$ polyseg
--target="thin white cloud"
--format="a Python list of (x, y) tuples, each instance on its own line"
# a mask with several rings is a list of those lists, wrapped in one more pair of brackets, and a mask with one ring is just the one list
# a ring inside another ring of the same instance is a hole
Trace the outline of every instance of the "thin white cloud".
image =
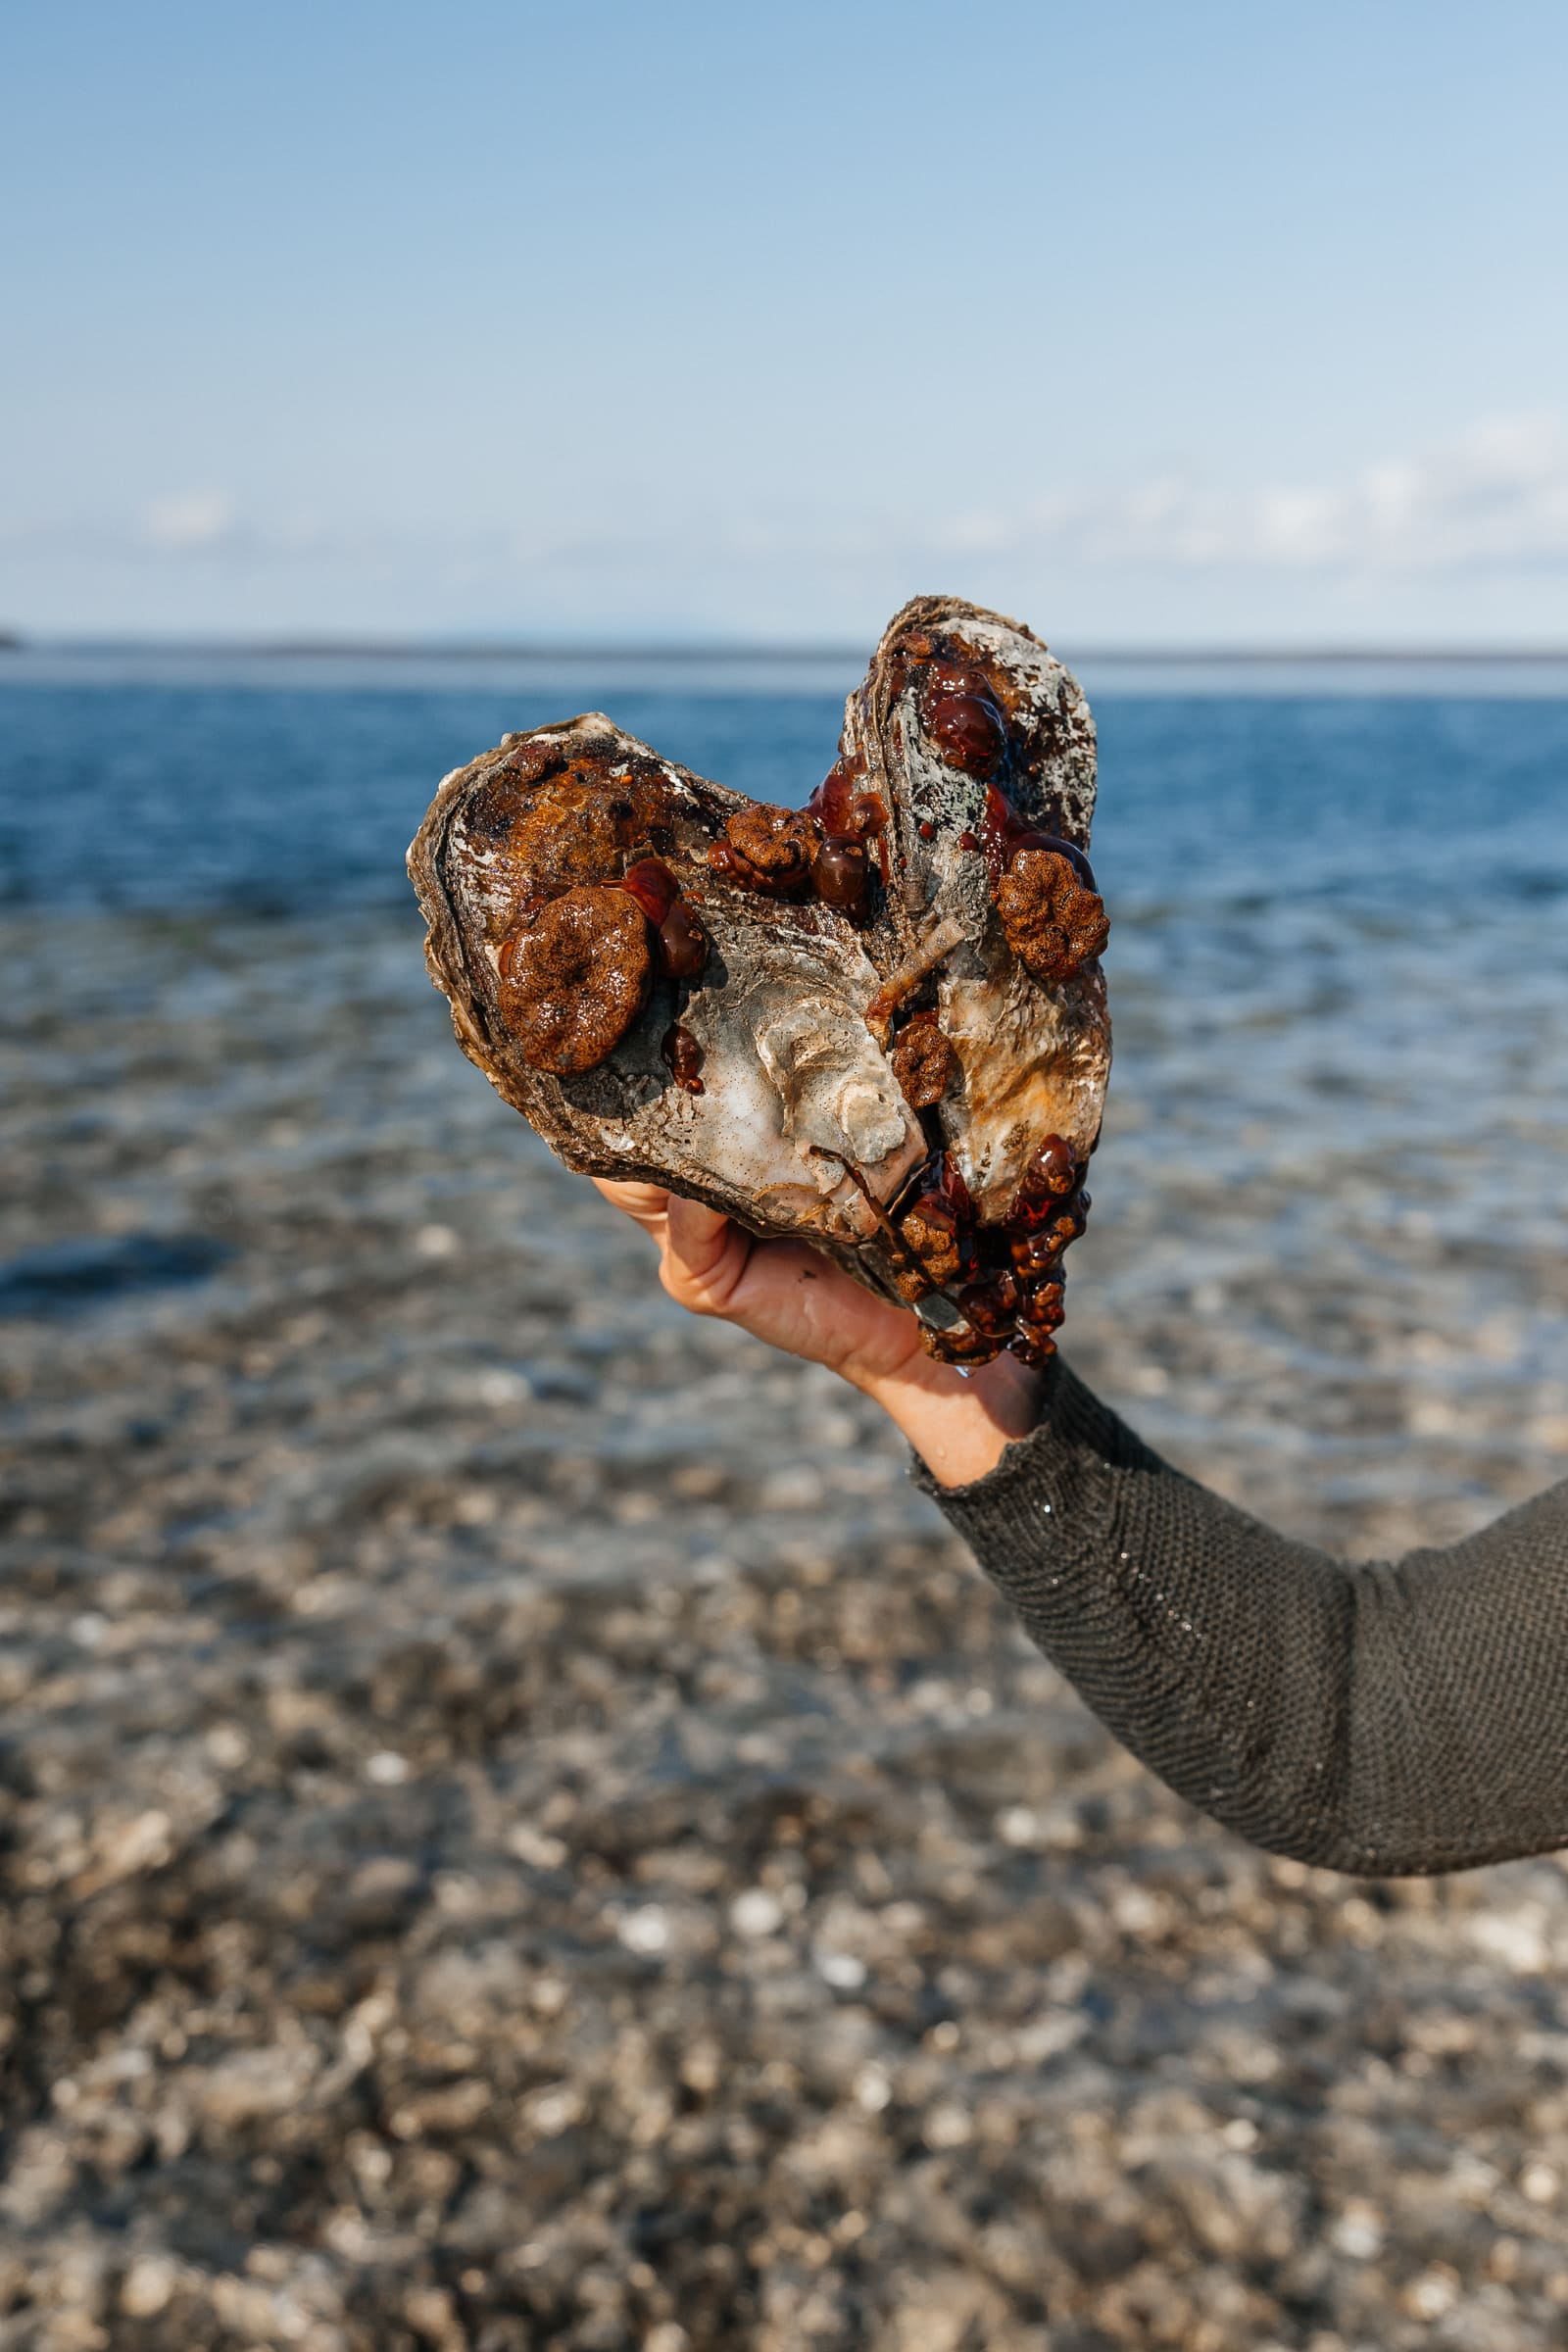
[(1127, 491), (1088, 492), (1034, 503), (1015, 516), (963, 515), (936, 536), (941, 553), (1044, 553), (1080, 562), (1200, 569), (1221, 565), (1276, 569), (1328, 568), (1343, 571), (1532, 569), (1568, 566), (1568, 432), (1554, 416), (1491, 420), (1450, 445), (1371, 465), (1347, 482), (1265, 484), (1244, 492), (1220, 491), (1181, 475), (1150, 480)]
[(765, 576), (804, 611), (814, 608), (827, 583), (980, 568), (1000, 576), (1099, 575), (1108, 583), (1224, 575), (1259, 582), (1320, 579), (1380, 594), (1397, 575), (1416, 582), (1568, 574), (1568, 422), (1552, 415), (1489, 420), (1446, 446), (1383, 457), (1345, 480), (1289, 480), (1221, 489), (1196, 473), (1169, 469), (1118, 486), (1080, 485), (1006, 508), (771, 513), (709, 503), (703, 511), (634, 512), (562, 529), (505, 518), (449, 526), (400, 515), (350, 520), (298, 509), (252, 514), (225, 491), (194, 488), (163, 497), (133, 518), (0, 520), (0, 545), (26, 559), (59, 558), (105, 572), (154, 560), (172, 575), (194, 560), (238, 578), (290, 580), (304, 563), (316, 579), (405, 581), (439, 581), (500, 611), (513, 608), (519, 585), (536, 600), (560, 597), (609, 611), (629, 596), (640, 605), (711, 577), (748, 594)]
[(221, 492), (210, 491), (190, 492), (155, 501), (146, 512), (143, 534), (152, 547), (175, 552), (208, 551), (234, 538), (237, 518), (233, 500)]

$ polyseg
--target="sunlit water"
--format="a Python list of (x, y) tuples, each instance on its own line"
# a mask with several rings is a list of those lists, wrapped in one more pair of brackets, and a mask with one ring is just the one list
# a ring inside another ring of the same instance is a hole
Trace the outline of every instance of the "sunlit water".
[[(1101, 805), (1094, 858), (1114, 920), (1108, 966), (1119, 1051), (1092, 1234), (1076, 1257), (1069, 1338), (1166, 1442), (1216, 1446), (1242, 1484), (1254, 1454), (1285, 1496), (1302, 1446), (1351, 1502), (1399, 1493), (1443, 1464), (1456, 1497), (1529, 1481), (1568, 1451), (1563, 1185), (1568, 1129), (1568, 690), (1545, 672), (1522, 695), (1467, 672), (1365, 678), (1146, 676), (1085, 672), (1101, 729)], [(279, 923), (279, 945), (347, 912), (407, 932), (410, 988), (422, 986), (402, 853), (440, 774), (514, 729), (595, 707), (686, 764), (760, 797), (800, 802), (830, 762), (846, 684), (832, 665), (686, 666), (207, 662), (13, 659), (0, 677), (0, 906), (34, 938), (41, 908), (98, 914), (119, 974), (145, 916)], [(12, 1015), (31, 1019), (34, 989), (92, 988), (91, 968), (47, 975), (32, 956), (11, 991)], [(136, 1083), (105, 1066), (99, 1089)], [(1391, 1426), (1417, 1443), (1391, 1454)]]

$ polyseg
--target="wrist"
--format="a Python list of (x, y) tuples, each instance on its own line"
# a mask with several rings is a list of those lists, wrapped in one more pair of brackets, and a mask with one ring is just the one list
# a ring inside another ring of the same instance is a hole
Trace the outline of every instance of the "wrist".
[(918, 1350), (894, 1370), (856, 1380), (854, 1384), (882, 1407), (943, 1486), (969, 1484), (995, 1468), (1007, 1445), (1026, 1436), (1037, 1426), (1044, 1395), (1045, 1377), (1006, 1352), (965, 1377), (956, 1367), (937, 1362)]

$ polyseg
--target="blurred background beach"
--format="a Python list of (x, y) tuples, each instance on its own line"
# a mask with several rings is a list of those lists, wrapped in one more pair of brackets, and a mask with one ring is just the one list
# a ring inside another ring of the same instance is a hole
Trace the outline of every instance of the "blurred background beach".
[(13, 37), (8, 153), (30, 219), (0, 573), (0, 874), (3, 1962), (7, 2133), (0, 2159), (0, 2346), (32, 2352), (1106, 2352), (1533, 2351), (1568, 2331), (1568, 1871), (1553, 1857), (1433, 1885), (1358, 1886), (1254, 1854), (1177, 1804), (1113, 1746), (1013, 1628), (858, 1398), (662, 1300), (644, 1250), (463, 1061), (424, 971), (401, 854), (441, 773), (514, 729), (599, 707), (677, 760), (764, 798), (801, 802), (831, 761), (843, 696), (903, 597), (947, 588), (1022, 612), (1078, 670), (1098, 716), (1116, 1066), (1090, 1232), (1073, 1256), (1066, 1353), (1154, 1443), (1266, 1518), (1350, 1553), (1450, 1539), (1561, 1475), (1568, 1457), (1568, 493), (1560, 161), (1544, 128), (1562, 20), (1520, 5), (1482, 57), (1464, 10), (1319, 11), (1310, 41), (1223, 7), (1084, 32), (1052, 9), (987, 16), (986, 55), (922, 7), (737, 28), (717, 14), (280, 13), (246, 39), (172, 7), (96, 24), (93, 62), (41, 23)]

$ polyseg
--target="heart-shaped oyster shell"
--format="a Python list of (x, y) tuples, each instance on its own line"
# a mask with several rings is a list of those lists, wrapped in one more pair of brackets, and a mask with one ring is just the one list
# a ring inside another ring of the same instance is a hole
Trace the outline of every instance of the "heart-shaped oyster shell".
[(759, 1235), (808, 1239), (870, 1289), (914, 1306), (932, 1353), (970, 1364), (1010, 1347), (1031, 1361), (1049, 1356), (1061, 1316), (1061, 1256), (1088, 1212), (1081, 1179), (1098, 1136), (1110, 1054), (1101, 953), (1107, 926), (1086, 857), (1095, 796), (1094, 724), (1076, 681), (1025, 628), (954, 598), (915, 599), (892, 621), (847, 712), (837, 763), (803, 811), (768, 808), (689, 773), (594, 713), (506, 740), (444, 781), (409, 854), (410, 871), (429, 926), (426, 956), (465, 1051), (573, 1169), (656, 1183), (722, 1209)]

